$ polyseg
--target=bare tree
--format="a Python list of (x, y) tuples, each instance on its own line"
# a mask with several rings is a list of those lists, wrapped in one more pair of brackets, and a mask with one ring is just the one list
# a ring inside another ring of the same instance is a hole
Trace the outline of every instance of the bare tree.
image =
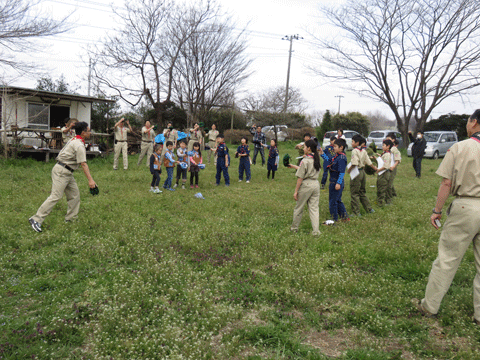
[(246, 47), (246, 42), (243, 32), (234, 35), (234, 25), (230, 18), (224, 19), (216, 18), (201, 25), (193, 35), (187, 39), (180, 53), (180, 57), (175, 67), (177, 75), (175, 79), (175, 87), (179, 102), (182, 107), (186, 108), (191, 116), (190, 121), (200, 121), (215, 106), (233, 106), (234, 91), (250, 74), (247, 70), (252, 61), (247, 58), (245, 53)]
[(46, 19), (36, 8), (40, 1), (10, 0), (0, 0), (0, 64), (7, 68), (13, 69), (17, 71), (25, 71), (31, 69), (30, 65), (17, 59), (15, 55), (22, 53), (27, 53), (38, 48), (34, 40), (43, 37), (52, 36), (67, 31), (66, 21), (68, 16), (60, 20)]
[(479, 73), (480, 69), (480, 2), (476, 0), (349, 0), (344, 4), (334, 8), (323, 8), (328, 21), (339, 30), (337, 39), (317, 39), (320, 57), (325, 61), (325, 67), (315, 69), (319, 75), (341, 82), (347, 82), (350, 89), (356, 84), (361, 84), (360, 92), (364, 95), (386, 104), (394, 114), (398, 128), (406, 139), (410, 121), (415, 121), (417, 130), (421, 130), (433, 110), (443, 101), (449, 97), (461, 94), (480, 85)]
[[(246, 111), (264, 111), (274, 113), (280, 113), (284, 111), (285, 93), (285, 88), (281, 86), (268, 90), (264, 93), (250, 95), (242, 100), (242, 104)], [(307, 108), (307, 102), (303, 97), (299, 89), (297, 88), (290, 87), (288, 97), (287, 113), (304, 113)]]

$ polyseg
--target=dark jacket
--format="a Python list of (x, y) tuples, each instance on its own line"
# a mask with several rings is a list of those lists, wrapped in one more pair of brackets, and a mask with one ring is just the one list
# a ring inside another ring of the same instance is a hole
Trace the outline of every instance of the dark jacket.
[(420, 139), (416, 138), (412, 146), (412, 154), (413, 158), (423, 158), (425, 152), (426, 144), (427, 143), (424, 137), (423, 137)]

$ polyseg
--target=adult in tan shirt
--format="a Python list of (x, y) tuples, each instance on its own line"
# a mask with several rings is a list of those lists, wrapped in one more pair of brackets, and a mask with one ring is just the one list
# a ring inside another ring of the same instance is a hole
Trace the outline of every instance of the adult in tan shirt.
[(297, 169), (295, 176), (297, 177), (297, 182), (294, 194), (294, 199), (296, 203), (293, 215), (293, 219), (291, 227), (291, 231), (296, 232), (298, 231), (302, 217), (305, 205), (307, 205), (312, 225), (312, 235), (320, 235), (319, 226), (319, 205), (320, 185), (318, 181), (318, 178), (321, 165), (318, 153), (316, 149), (317, 147), (316, 143), (312, 140), (305, 141), (304, 150), (305, 156), (299, 166), (290, 164), (291, 168)]
[(153, 151), (155, 135), (155, 132), (152, 125), (151, 125), (150, 121), (146, 121), (144, 126), (142, 128), (141, 152), (137, 164), (138, 167), (146, 154), (147, 160), (146, 164), (149, 168), (150, 164), (149, 161)]
[(443, 178), (437, 196), (436, 204), (430, 219), (432, 225), (438, 229), (437, 220), (441, 220), (444, 204), (450, 194), (456, 197), (451, 204), (446, 212), (448, 216), (440, 236), (438, 248), (438, 255), (432, 266), (427, 285), (424, 298), (420, 301), (416, 299), (412, 300), (423, 315), (433, 317), (438, 313), (441, 302), (449, 288), (462, 259), (468, 247), (472, 242), (475, 258), (476, 274), (473, 283), (474, 322), (480, 326), (480, 110), (476, 110), (470, 117), (466, 125), (467, 133), (470, 139), (454, 144), (447, 153), (436, 173)]
[[(211, 149), (216, 148), (216, 139), (219, 134), (219, 132), (220, 131), (216, 130), (216, 126), (217, 125), (213, 124), (210, 131), (208, 133), (208, 144), (210, 148)], [(214, 152), (212, 151), (208, 151), (208, 163), (210, 164), (212, 153), (215, 156)]]
[(123, 166), (124, 170), (128, 170), (128, 150), (127, 133), (133, 131), (127, 119), (126, 123), (129, 127), (127, 129), (124, 125), (125, 119), (122, 117), (114, 126), (115, 141), (114, 150), (114, 160), (113, 169), (116, 170), (118, 169), (118, 161), (121, 152), (123, 159)]
[(73, 172), (81, 166), (86, 177), (90, 188), (95, 188), (96, 185), (90, 173), (86, 160), (85, 140), (90, 138), (90, 129), (87, 123), (80, 122), (75, 125), (76, 136), (66, 144), (57, 157), (57, 162), (52, 171), (52, 187), (51, 194), (40, 207), (35, 215), (30, 218), (29, 221), (33, 229), (38, 232), (42, 231), (41, 226), (44, 220), (48, 215), (56, 204), (65, 194), (67, 199), (67, 213), (64, 220), (67, 222), (77, 218), (80, 206), (80, 193), (74, 177)]
[(203, 135), (198, 123), (195, 123), (192, 129), (189, 130), (190, 134), (190, 139), (188, 143), (188, 151), (192, 151), (193, 149), (193, 145), (195, 142), (199, 142), (201, 147), (202, 147), (203, 141)]

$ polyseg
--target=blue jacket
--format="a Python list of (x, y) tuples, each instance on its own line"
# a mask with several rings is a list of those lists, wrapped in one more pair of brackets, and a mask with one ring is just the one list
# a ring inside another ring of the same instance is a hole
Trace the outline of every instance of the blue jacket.
[(322, 158), (329, 163), (328, 168), (330, 172), (330, 182), (335, 182), (339, 184), (343, 183), (346, 170), (347, 162), (347, 156), (343, 153), (339, 153), (334, 157), (330, 159), (326, 154), (322, 154)]

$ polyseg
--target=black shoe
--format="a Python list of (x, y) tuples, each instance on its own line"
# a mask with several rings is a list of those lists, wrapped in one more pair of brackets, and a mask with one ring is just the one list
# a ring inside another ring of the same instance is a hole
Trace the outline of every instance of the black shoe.
[(29, 222), (33, 229), (37, 232), (42, 232), (41, 225), (40, 223), (36, 222), (33, 218), (29, 218)]

